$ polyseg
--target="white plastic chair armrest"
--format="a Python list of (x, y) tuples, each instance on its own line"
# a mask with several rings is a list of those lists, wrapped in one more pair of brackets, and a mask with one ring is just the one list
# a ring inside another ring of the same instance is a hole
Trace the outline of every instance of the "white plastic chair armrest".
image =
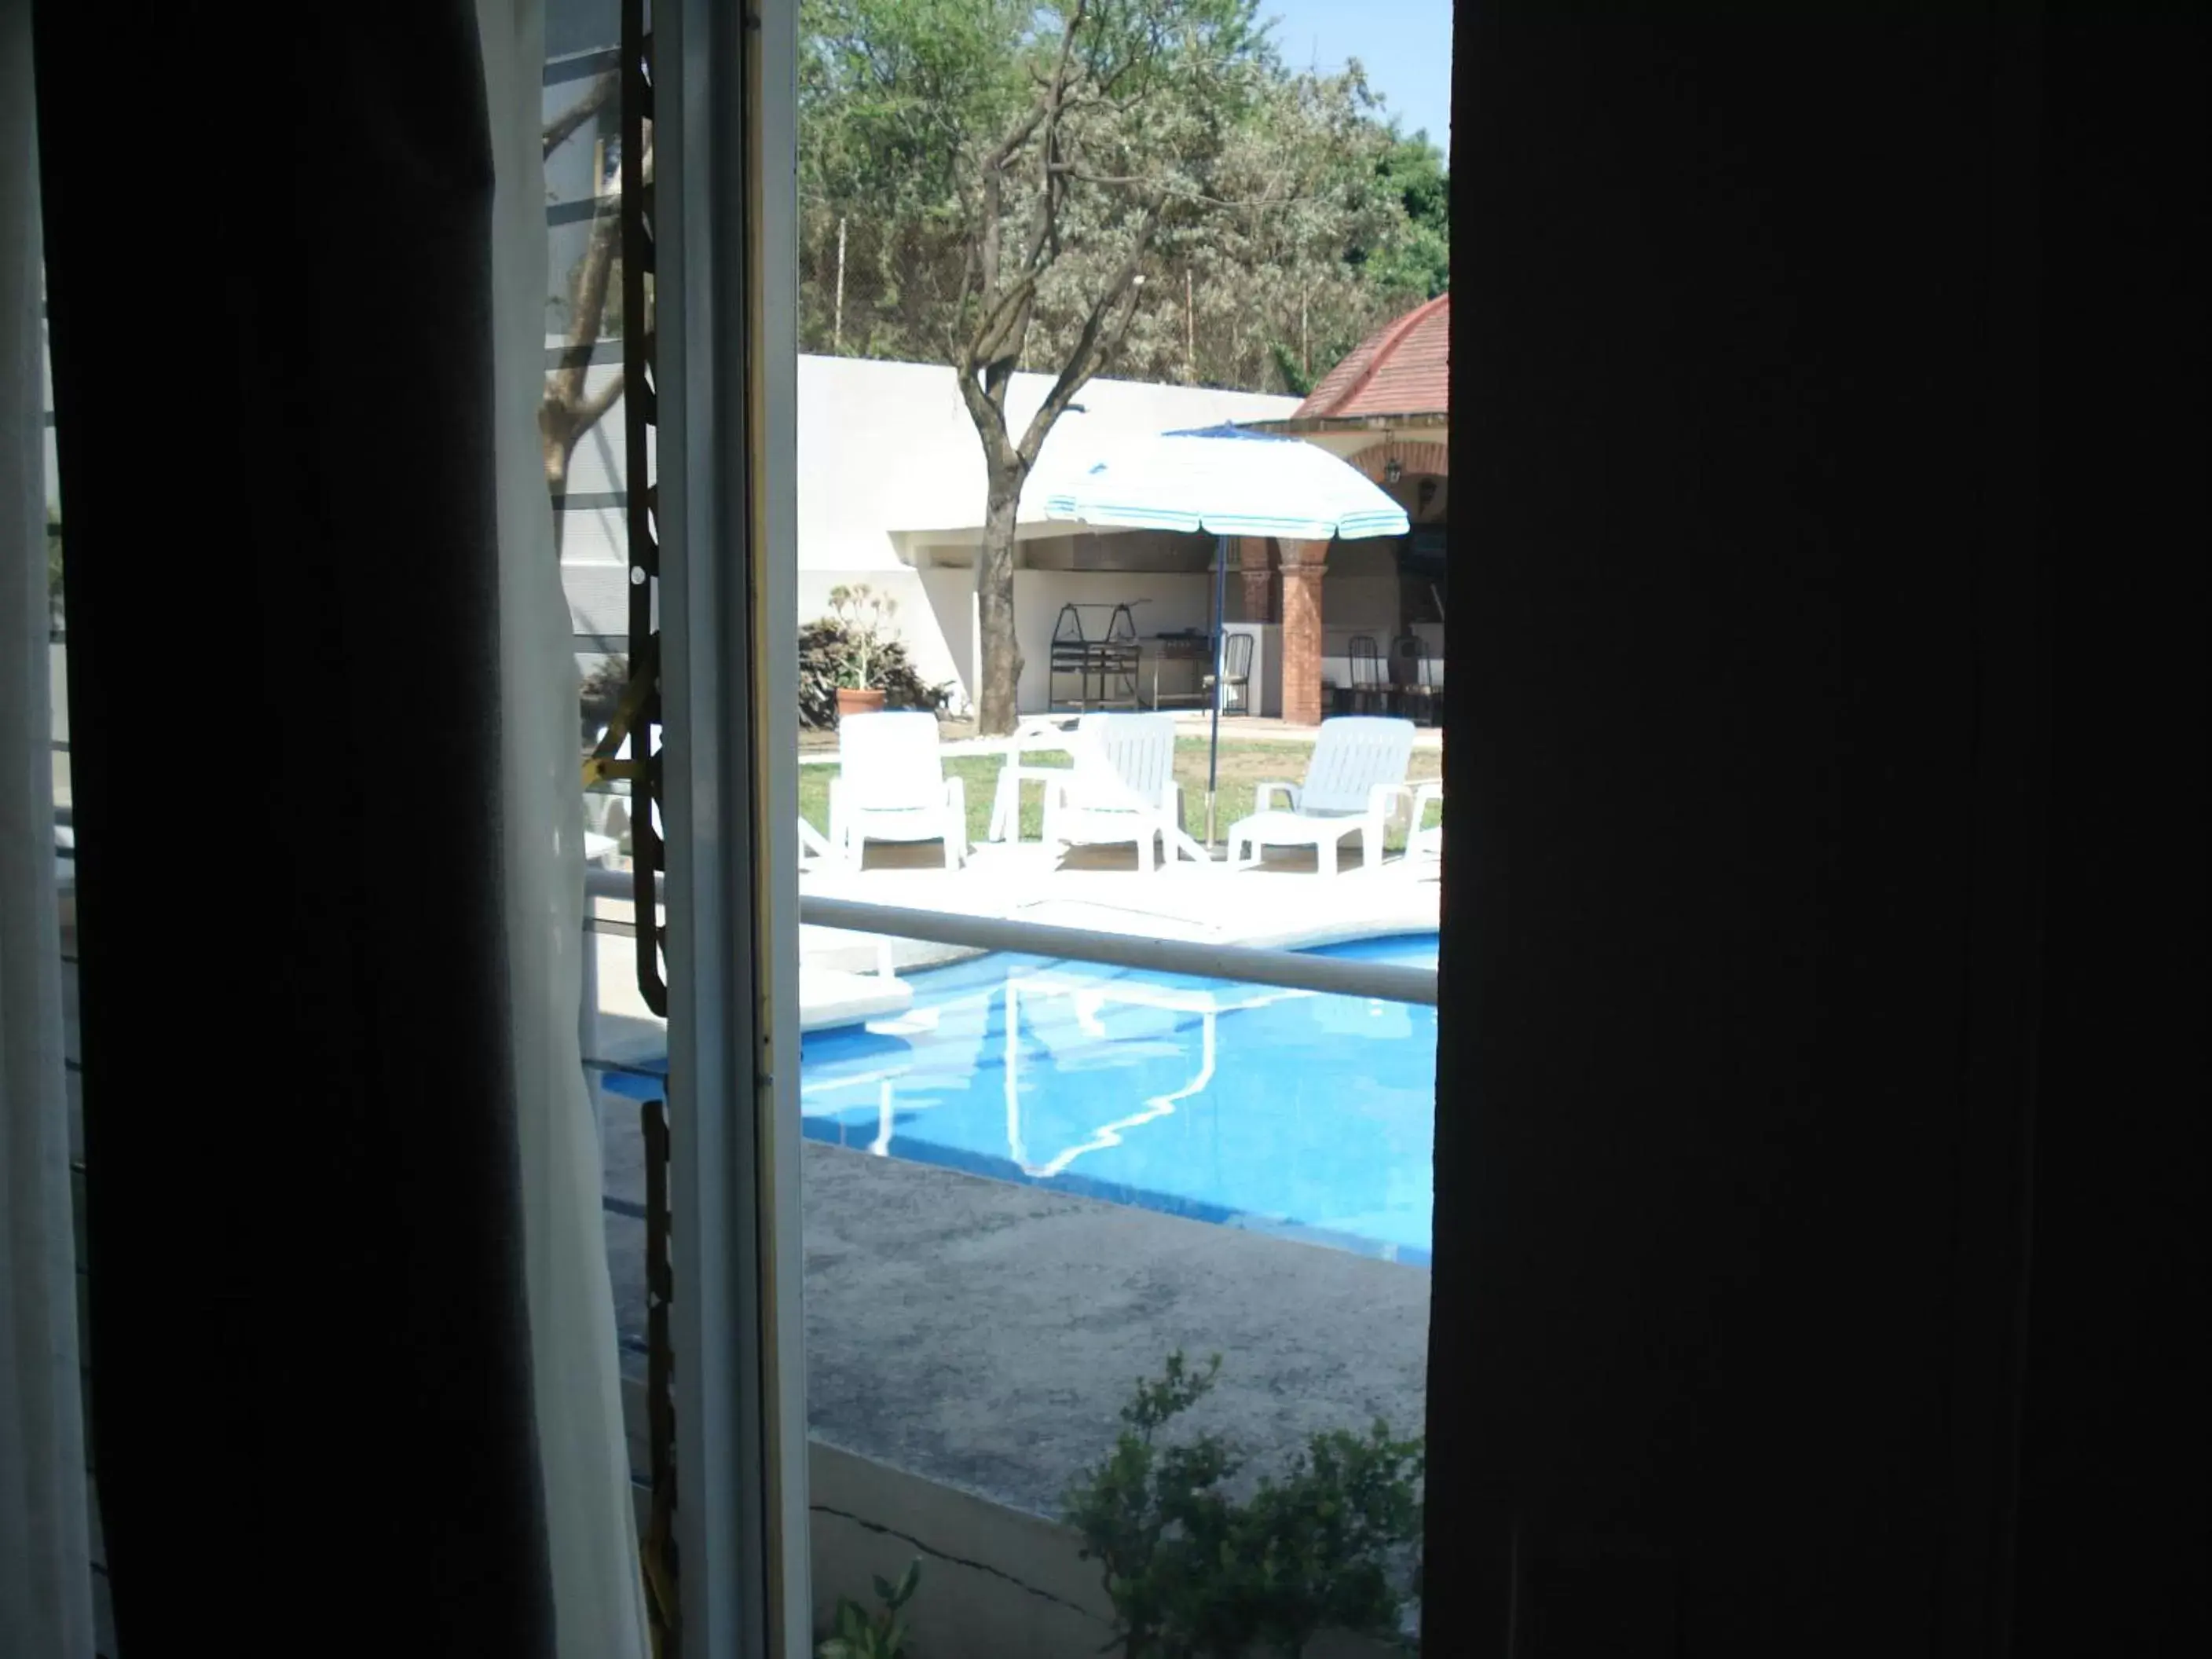
[(1042, 781), (1041, 836), (1048, 843), (1054, 840), (1061, 819), (1071, 810), (1067, 794), (1071, 779), (1064, 777), (1046, 777)]
[(1410, 787), (1402, 783), (1383, 783), (1371, 786), (1368, 805), (1368, 815), (1380, 821), (1387, 821), (1395, 805), (1410, 794)]
[(1254, 811), (1255, 814), (1270, 811), (1273, 798), (1279, 792), (1286, 796), (1291, 811), (1298, 811), (1302, 798), (1302, 790), (1298, 785), (1281, 781), (1263, 781), (1258, 785), (1255, 793)]
[(945, 803), (954, 814), (956, 822), (961, 826), (963, 833), (966, 817), (963, 780), (957, 775), (951, 775), (945, 779)]

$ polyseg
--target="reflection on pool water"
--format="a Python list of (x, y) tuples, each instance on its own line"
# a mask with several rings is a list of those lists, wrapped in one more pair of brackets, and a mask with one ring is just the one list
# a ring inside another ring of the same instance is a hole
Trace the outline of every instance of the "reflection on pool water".
[[(903, 1016), (804, 1038), (801, 1091), (807, 1135), (841, 1145), (1425, 1265), (1430, 1256), (1436, 1011), (1428, 1007), (1000, 954), (910, 976), (916, 1000)], [(1437, 937), (1427, 933), (1328, 947), (1315, 953), (1349, 960), (1435, 965)]]

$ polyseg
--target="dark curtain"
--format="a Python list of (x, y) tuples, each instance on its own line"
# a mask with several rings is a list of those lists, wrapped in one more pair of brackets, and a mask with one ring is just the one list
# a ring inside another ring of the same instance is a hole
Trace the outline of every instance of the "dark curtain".
[(1460, 8), (1455, 106), (1455, 601), (1445, 935), (1437, 1164), (1427, 1651), (1567, 1656), (2179, 1652), (2202, 1622), (2203, 1369), (2190, 1302), (2203, 1270), (2204, 307), (2203, 22), (2123, 9), (1571, 7), (1493, 0)]
[(490, 254), (492, 171), (473, 9), (465, 4), (261, 9), (40, 3), (35, 21), (52, 347), (68, 549), (67, 603), (80, 920), (93, 1448), (121, 1652), (507, 1654), (549, 1652), (550, 1617), (532, 1414), (500, 907)]

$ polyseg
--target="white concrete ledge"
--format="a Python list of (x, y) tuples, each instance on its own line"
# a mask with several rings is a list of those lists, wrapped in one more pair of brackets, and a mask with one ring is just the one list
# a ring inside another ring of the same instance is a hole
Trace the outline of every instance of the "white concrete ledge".
[(914, 1001), (912, 987), (897, 978), (873, 974), (861, 974), (801, 963), (799, 970), (800, 1029), (802, 1032), (834, 1029), (904, 1013)]

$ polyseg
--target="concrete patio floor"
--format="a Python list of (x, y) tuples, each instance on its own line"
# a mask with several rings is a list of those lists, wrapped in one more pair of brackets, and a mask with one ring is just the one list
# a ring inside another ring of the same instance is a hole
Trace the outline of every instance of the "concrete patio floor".
[[(812, 1434), (829, 1443), (1032, 1514), (1056, 1518), (1069, 1483), (1110, 1449), (1131, 1388), (1178, 1347), (1194, 1359), (1224, 1356), (1218, 1387), (1187, 1422), (1233, 1438), (1267, 1468), (1320, 1429), (1363, 1430), (1381, 1414), (1400, 1432), (1418, 1431), (1424, 1419), (1430, 1274), (1425, 1268), (811, 1142), (802, 1148), (808, 1408)], [(645, 1312), (642, 1223), (609, 1215), (610, 1260), (627, 1370), (641, 1377)], [(641, 1202), (641, 1142), (629, 1103), (615, 1101), (605, 1138), (609, 1193)]]

